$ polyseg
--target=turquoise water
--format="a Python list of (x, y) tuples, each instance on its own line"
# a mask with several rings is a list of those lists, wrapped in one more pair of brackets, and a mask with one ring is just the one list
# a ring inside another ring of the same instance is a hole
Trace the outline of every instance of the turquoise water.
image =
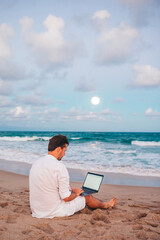
[(67, 167), (79, 169), (84, 169), (108, 172), (128, 173), (130, 174), (148, 176), (160, 176), (160, 133), (127, 133), (105, 132), (27, 132), (0, 132), (0, 159), (14, 161), (33, 163), (36, 159), (45, 154), (47, 154), (47, 148), (49, 139), (54, 135), (60, 133), (65, 135), (68, 137), (70, 144), (63, 160)]

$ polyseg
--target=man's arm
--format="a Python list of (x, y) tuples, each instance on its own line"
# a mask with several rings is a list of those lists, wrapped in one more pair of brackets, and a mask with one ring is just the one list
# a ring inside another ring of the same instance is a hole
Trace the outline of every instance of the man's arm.
[(83, 191), (82, 189), (78, 188), (74, 188), (74, 190), (73, 188), (70, 196), (65, 198), (66, 199), (62, 199), (66, 202), (68, 202), (73, 200), (80, 195)]

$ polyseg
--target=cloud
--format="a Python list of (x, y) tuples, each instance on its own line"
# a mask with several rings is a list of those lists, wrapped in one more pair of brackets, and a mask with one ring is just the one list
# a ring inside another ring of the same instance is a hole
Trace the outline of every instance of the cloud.
[(102, 109), (101, 114), (106, 115), (108, 115), (112, 113), (110, 109), (108, 108), (107, 108), (103, 110)]
[(11, 59), (12, 57), (12, 53), (11, 48), (9, 43), (10, 39), (14, 36), (14, 31), (12, 27), (5, 23), (4, 23), (0, 25), (0, 79), (5, 80), (16, 80), (23, 79), (25, 74), (25, 70)]
[(45, 20), (43, 23), (43, 25), (47, 30), (43, 32), (37, 33), (33, 30), (32, 29), (33, 19), (32, 19), (28, 17), (23, 17), (20, 21), (20, 23), (22, 27), (22, 31), (24, 35), (24, 38), (26, 42), (30, 48), (32, 53), (36, 58), (37, 62), (40, 64), (49, 64), (50, 66), (54, 66), (65, 65), (74, 58), (75, 54), (77, 50), (76, 49), (77, 46), (70, 41), (70, 42), (64, 39), (63, 32), (65, 25), (65, 23), (62, 18), (54, 16), (50, 14)]
[(35, 91), (33, 95), (33, 93), (31, 94), (25, 95), (21, 97), (20, 102), (23, 102), (24, 104), (37, 106), (43, 106), (51, 104), (53, 104), (52, 100), (48, 99), (43, 99), (41, 94), (37, 94)]
[(152, 108), (148, 108), (145, 113), (146, 116), (160, 116), (160, 112), (159, 112), (156, 110), (153, 111)]
[(119, 0), (120, 3), (124, 6), (128, 8), (132, 15), (132, 18), (135, 25), (139, 27), (143, 27), (149, 24), (150, 22), (151, 16), (152, 18), (157, 14), (155, 14), (157, 9), (159, 8), (160, 4), (159, 5), (159, 0)]
[(117, 64), (122, 63), (128, 60), (132, 55), (136, 47), (136, 41), (139, 35), (138, 30), (135, 28), (128, 25), (124, 22), (123, 22), (117, 27), (116, 27), (109, 29), (105, 27), (101, 28), (100, 29), (100, 36), (97, 42), (96, 62), (101, 65), (113, 64)]
[(13, 28), (8, 25), (9, 24), (4, 23), (0, 25), (0, 60), (3, 60), (9, 58), (11, 55), (11, 49), (9, 45), (9, 40), (13, 37), (14, 33)]
[(80, 111), (78, 110), (74, 107), (73, 107), (66, 113), (61, 115), (61, 119), (64, 121), (72, 120), (83, 121), (87, 121), (91, 120), (95, 121), (112, 121), (116, 122), (121, 120), (121, 117), (111, 111), (109, 108), (105, 109), (98, 113), (99, 112), (85, 111)]
[(86, 111), (82, 112), (78, 110), (74, 107), (72, 107), (69, 111), (61, 116), (61, 118), (63, 121), (72, 120), (84, 121), (85, 120), (94, 120), (98, 118), (98, 115), (97, 114), (90, 111)]
[(11, 83), (7, 82), (4, 82), (4, 81), (0, 79), (0, 95), (10, 95), (11, 94), (13, 89)]
[(43, 112), (46, 114), (51, 114), (56, 113), (60, 110), (58, 108), (54, 107), (55, 108), (47, 109)]
[(24, 117), (28, 118), (29, 116), (30, 109), (31, 108), (27, 107), (24, 109), (20, 106), (18, 106), (14, 108), (9, 111), (9, 112), (13, 117), (18, 118), (24, 118)]
[(148, 108), (145, 112), (145, 116), (150, 117), (154, 119), (160, 118), (160, 112), (159, 112), (156, 110), (153, 111), (152, 108)]
[(29, 30), (30, 30), (34, 22), (35, 21), (31, 18), (26, 16), (22, 18), (19, 22), (20, 23), (22, 27), (22, 31), (24, 34)]
[(110, 14), (107, 10), (102, 10), (98, 11), (94, 14), (92, 18), (96, 20), (100, 20), (109, 19), (111, 15)]
[(76, 116), (76, 120), (81, 121), (89, 120), (93, 120), (97, 119), (97, 115), (96, 114), (92, 112), (87, 112), (89, 113), (86, 113), (79, 115)]
[(134, 67), (135, 73), (135, 77), (131, 85), (131, 86), (136, 87), (143, 87), (147, 88), (156, 87), (160, 86), (160, 70), (156, 68), (149, 65), (135, 65)]
[(86, 78), (81, 78), (77, 83), (75, 87), (75, 91), (84, 92), (92, 92), (96, 90), (96, 87), (93, 80), (91, 81), (84, 79)]
[(45, 108), (47, 109), (39, 108), (39, 111), (35, 113), (36, 118), (38, 114), (39, 116), (40, 121), (42, 121), (42, 123), (49, 124), (50, 121), (51, 123), (56, 120), (59, 121), (60, 121), (60, 112), (58, 108), (56, 107), (47, 108), (49, 107)]
[(100, 114), (103, 116), (107, 116), (107, 118), (103, 118), (102, 116), (102, 120), (104, 121), (110, 121), (118, 123), (117, 122), (119, 123), (122, 119), (122, 117), (118, 114), (110, 110), (110, 108), (105, 108), (107, 109), (102, 110)]

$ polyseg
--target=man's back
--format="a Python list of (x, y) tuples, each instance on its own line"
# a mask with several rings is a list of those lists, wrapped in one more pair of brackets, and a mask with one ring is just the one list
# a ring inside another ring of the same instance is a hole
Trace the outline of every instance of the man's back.
[(63, 206), (64, 203), (62, 199), (69, 196), (70, 195), (69, 186), (69, 179), (68, 172), (66, 168), (63, 163), (59, 162), (57, 159), (50, 155), (46, 155), (34, 163), (30, 171), (29, 181), (30, 191), (30, 204), (33, 218), (34, 217), (41, 218), (45, 217), (48, 218), (52, 218), (57, 215), (57, 211), (60, 211)]

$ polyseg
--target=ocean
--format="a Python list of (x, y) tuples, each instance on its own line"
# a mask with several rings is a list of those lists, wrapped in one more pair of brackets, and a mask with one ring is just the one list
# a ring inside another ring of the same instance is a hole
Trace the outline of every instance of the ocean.
[(62, 160), (68, 168), (79, 169), (83, 169), (93, 171), (103, 172), (122, 173), (143, 176), (156, 176), (160, 177), (160, 133), (143, 133), (139, 132), (135, 133), (131, 132), (124, 133), (118, 132), (48, 132), (14, 131), (0, 131), (0, 158), (1, 160), (31, 163), (31, 164), (41, 156), (47, 154), (48, 141), (53, 136), (59, 133), (67, 136), (70, 143), (67, 150), (66, 155)]

